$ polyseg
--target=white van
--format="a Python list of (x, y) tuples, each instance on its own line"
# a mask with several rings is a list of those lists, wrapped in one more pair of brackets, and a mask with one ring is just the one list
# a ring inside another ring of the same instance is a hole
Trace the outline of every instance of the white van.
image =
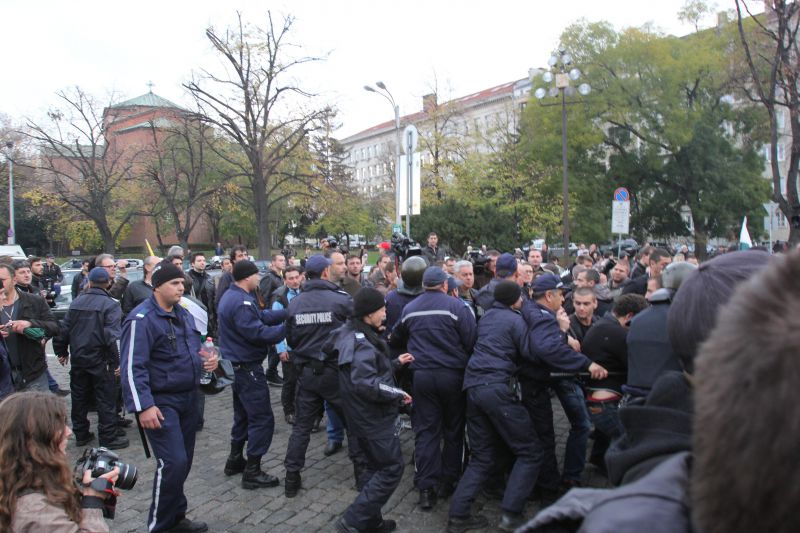
[(0, 256), (9, 256), (16, 260), (17, 259), (28, 259), (20, 245), (0, 245)]

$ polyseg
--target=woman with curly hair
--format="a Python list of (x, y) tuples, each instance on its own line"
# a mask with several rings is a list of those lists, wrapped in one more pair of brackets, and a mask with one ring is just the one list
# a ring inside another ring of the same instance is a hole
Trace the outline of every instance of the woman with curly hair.
[[(90, 471), (84, 472), (82, 487), (75, 481), (66, 456), (66, 446), (72, 431), (66, 424), (66, 406), (63, 400), (48, 392), (25, 392), (11, 395), (0, 403), (0, 531), (23, 533), (44, 531), (61, 533), (86, 532), (109, 532), (102, 513), (103, 503), (110, 494), (93, 490), (88, 485), (92, 480)], [(114, 484), (119, 473), (118, 467), (102, 476)]]

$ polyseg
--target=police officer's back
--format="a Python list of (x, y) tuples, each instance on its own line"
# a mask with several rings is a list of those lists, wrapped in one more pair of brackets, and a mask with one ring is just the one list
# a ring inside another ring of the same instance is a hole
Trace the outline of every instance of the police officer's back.
[(407, 346), (407, 351), (415, 357), (410, 366), (413, 372), (412, 395), (415, 399), (412, 424), (415, 432), (415, 451), (416, 467), (415, 484), (420, 491), (419, 505), (425, 511), (435, 506), (438, 496), (450, 495), (460, 475), (463, 447), (465, 404), (462, 391), (463, 373), (475, 342), (476, 324), (472, 311), (459, 299), (447, 294), (447, 275), (440, 267), (429, 267), (422, 276), (425, 292), (405, 307), (401, 318), (390, 336), (391, 345), (398, 347)]

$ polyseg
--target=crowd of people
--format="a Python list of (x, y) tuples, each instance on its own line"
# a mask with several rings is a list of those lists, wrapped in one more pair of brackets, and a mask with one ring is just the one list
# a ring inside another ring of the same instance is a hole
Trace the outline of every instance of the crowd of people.
[[(581, 247), (572, 265), (561, 268), (545, 250), (483, 251), (464, 260), (446, 255), (433, 232), (419, 254), (399, 258), (387, 244), (367, 275), (363, 256), (328, 246), (302, 260), (275, 253), (264, 276), (242, 246), (234, 246), (220, 276), (208, 276), (204, 254), (191, 254), (189, 272), (183, 272), (184, 250), (172, 248), (166, 258), (146, 257), (143, 280), (127, 283), (124, 264), (103, 253), (87, 263), (69, 312), (59, 325), (52, 316), (44, 293), (29, 290), (34, 261), (0, 262), (0, 334), (0, 434), (0, 462), (20, 454), (16, 468), (0, 473), (0, 524), (16, 531), (37, 523), (37, 511), (86, 531), (107, 531), (99, 511), (115, 493), (116, 468), (97, 483), (88, 471), (77, 485), (66, 471), (65, 445), (72, 434), (80, 447), (94, 441), (86, 412), (98, 410), (98, 444), (112, 450), (127, 447), (125, 411), (133, 413), (157, 462), (147, 531), (202, 532), (209, 526), (189, 518), (184, 485), (192, 465), (196, 432), (203, 428), (204, 384), (224, 373), (219, 357), (230, 363), (232, 401), (230, 451), (222, 469), (249, 491), (282, 485), (285, 498), (301, 497), (309, 437), (327, 418), (325, 456), (338, 453), (346, 442), (358, 496), (334, 525), (338, 532), (390, 532), (398, 526), (381, 511), (401, 481), (405, 463), (398, 435), (408, 425), (414, 433), (414, 481), (420, 510), (430, 511), (449, 499), (447, 531), (461, 532), (490, 526), (474, 505), (479, 496), (499, 499), (503, 517), (495, 526), (503, 531), (754, 531), (766, 512), (770, 531), (791, 531), (799, 524), (778, 493), (795, 494), (790, 471), (794, 426), (787, 427), (780, 407), (797, 372), (790, 362), (800, 251), (773, 257), (762, 250), (728, 252), (700, 264), (688, 254), (647, 246), (630, 258)], [(262, 459), (271, 451), (276, 422), (269, 389), (280, 386), (284, 421), (292, 428), (285, 454), (283, 480), (262, 470)], [(49, 392), (44, 344), (49, 337), (61, 364), (70, 364), (71, 429), (64, 404)], [(559, 402), (571, 426), (561, 461), (557, 458), (553, 403)], [(587, 467), (608, 478), (609, 489), (581, 489)], [(763, 481), (754, 501), (749, 479)], [(729, 489), (736, 506), (732, 512), (726, 504)], [(534, 517), (525, 512), (528, 505), (541, 508)], [(759, 518), (746, 509), (756, 501)]]

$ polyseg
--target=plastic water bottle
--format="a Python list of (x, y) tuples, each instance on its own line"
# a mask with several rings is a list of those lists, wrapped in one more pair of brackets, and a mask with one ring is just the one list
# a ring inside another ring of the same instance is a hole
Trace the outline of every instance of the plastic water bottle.
[[(203, 348), (201, 351), (201, 357), (206, 360), (214, 356), (218, 356), (218, 350), (213, 341), (212, 337), (207, 337), (203, 344)], [(212, 382), (213, 373), (207, 371), (203, 371), (200, 378), (200, 385), (207, 385)]]

